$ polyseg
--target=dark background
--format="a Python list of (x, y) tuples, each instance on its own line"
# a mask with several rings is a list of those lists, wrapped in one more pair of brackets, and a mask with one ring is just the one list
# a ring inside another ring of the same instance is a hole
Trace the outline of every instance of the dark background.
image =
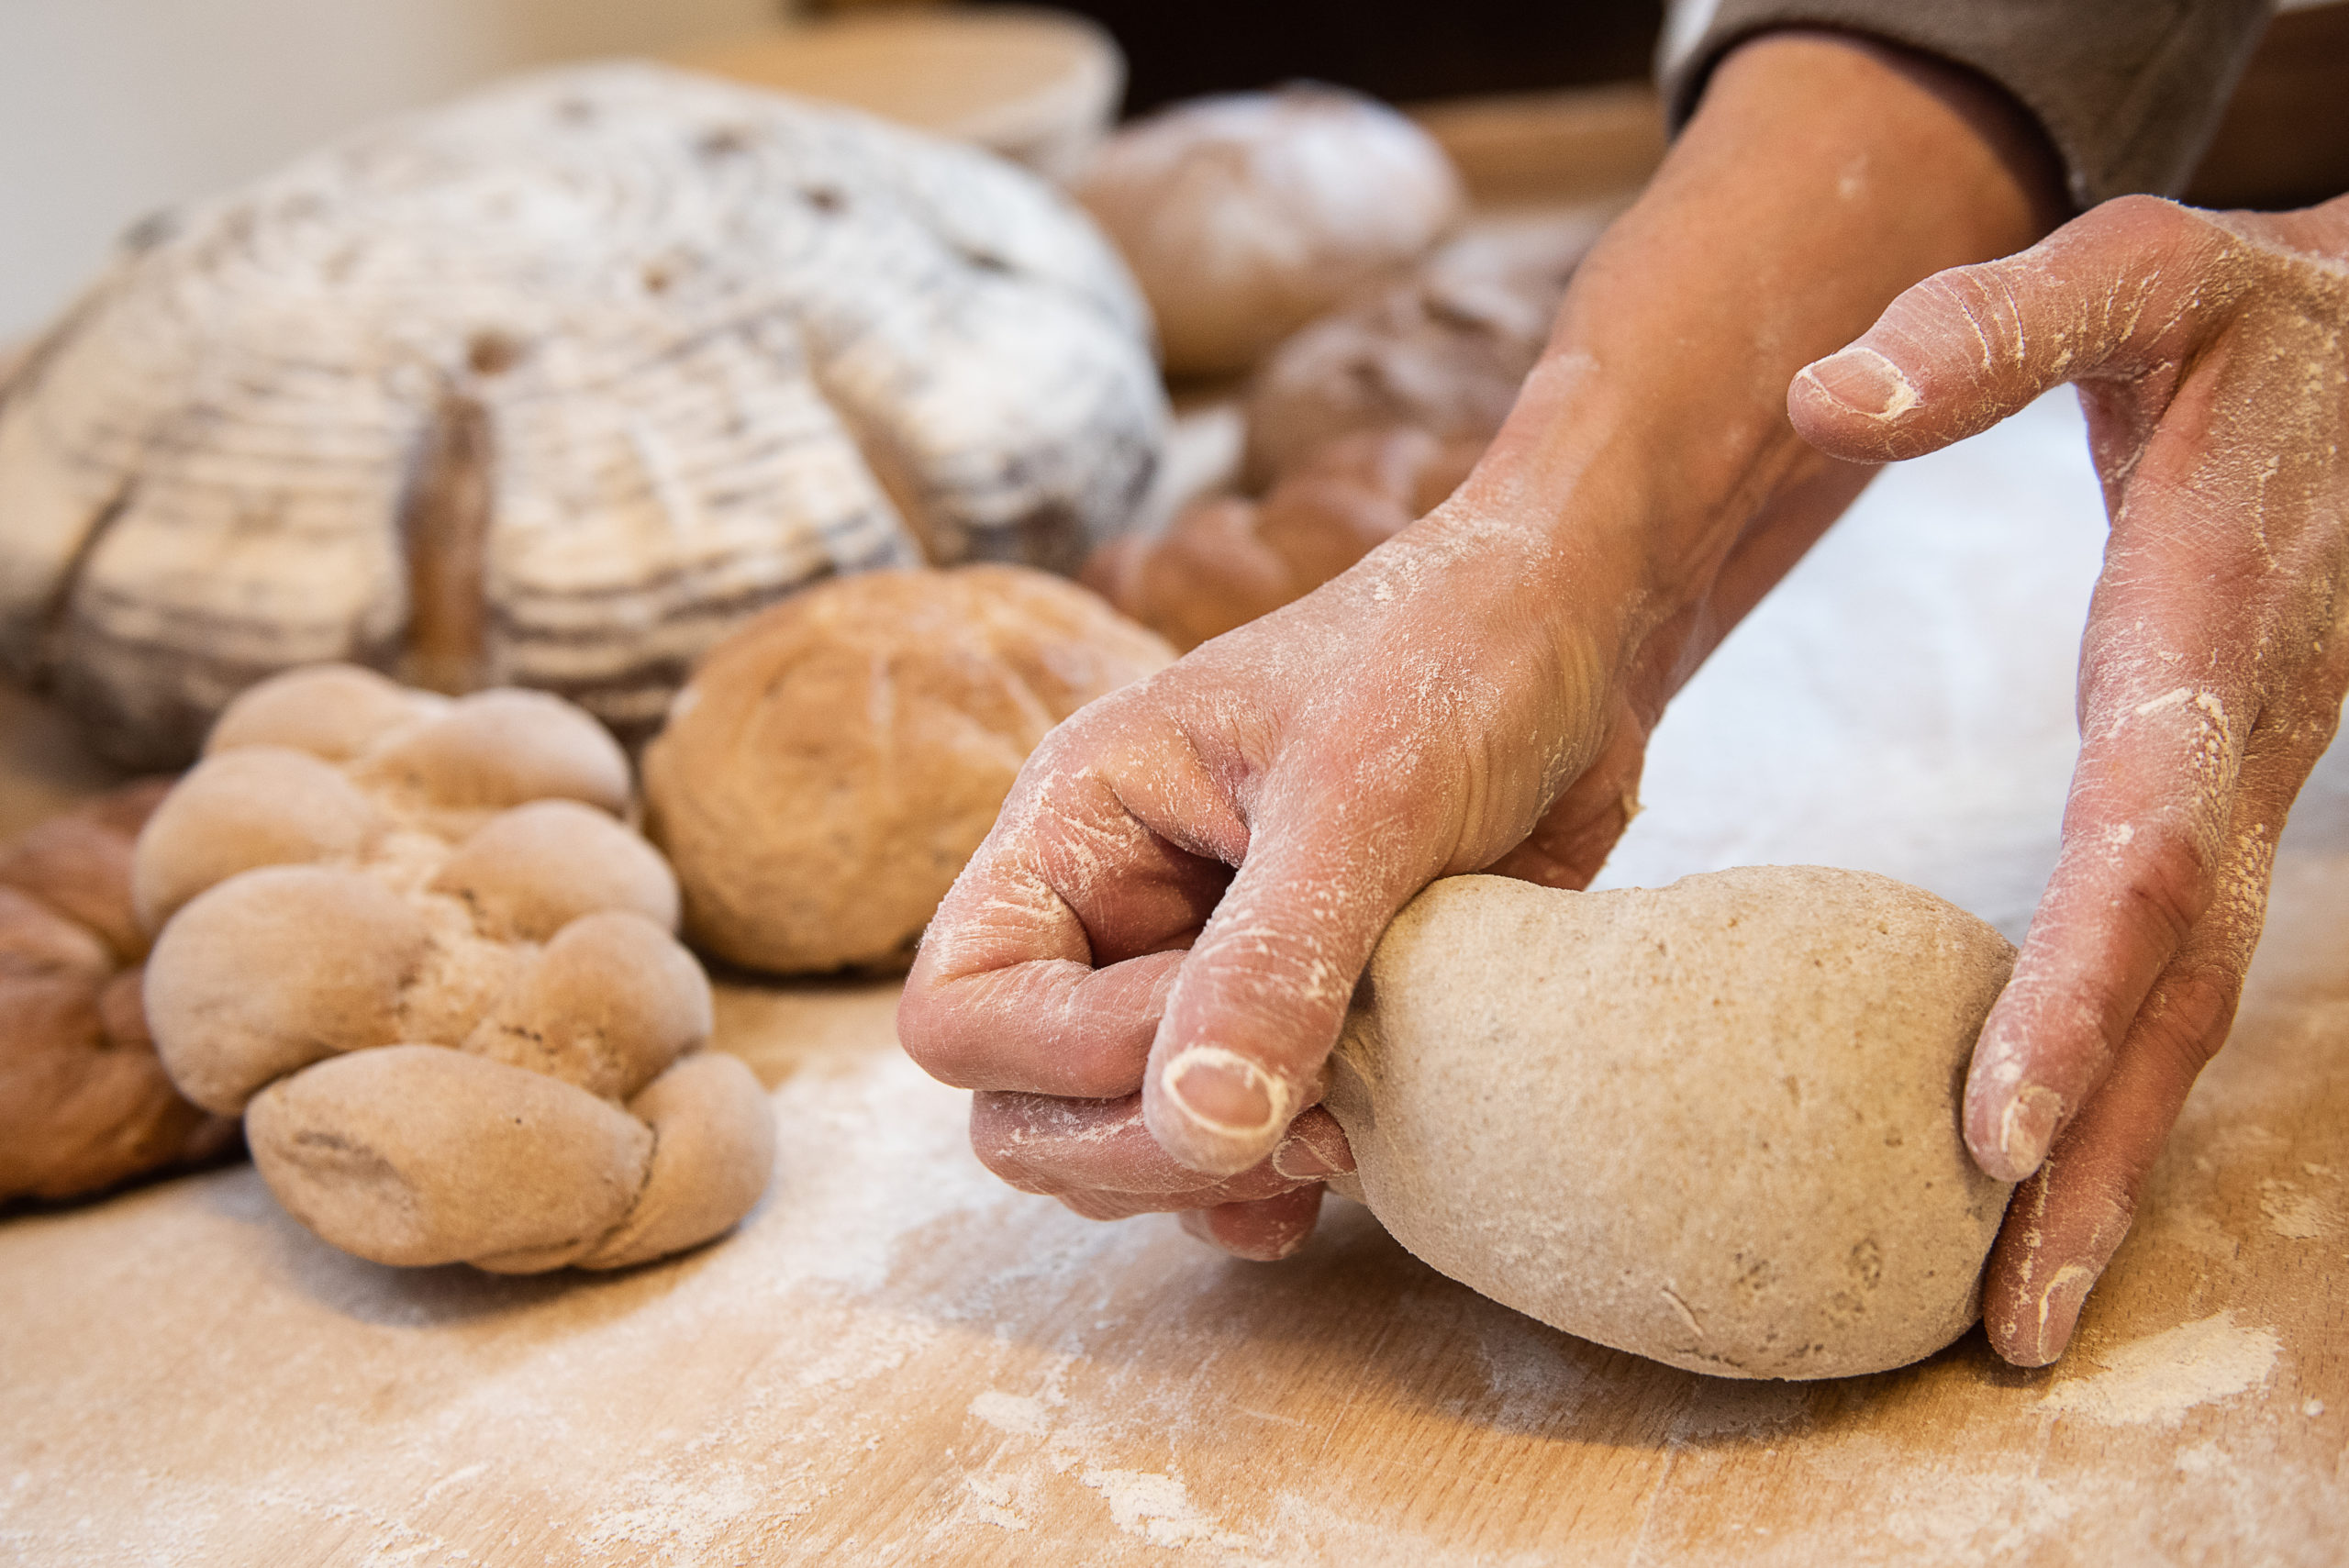
[(1660, 0), (1052, 0), (1056, 6), (1095, 17), (1113, 34), (1130, 63), (1126, 112), (1139, 113), (1182, 96), (1312, 78), (1403, 102), (1479, 94), (1540, 90), (1646, 77), (1662, 19)]

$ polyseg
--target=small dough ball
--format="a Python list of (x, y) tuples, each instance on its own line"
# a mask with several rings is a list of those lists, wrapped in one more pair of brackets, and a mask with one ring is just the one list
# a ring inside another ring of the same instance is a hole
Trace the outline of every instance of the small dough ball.
[(133, 902), (147, 930), (157, 931), (190, 898), (239, 873), (262, 866), (311, 862), (353, 857), (386, 825), (376, 807), (340, 770), (311, 754), (274, 744), (255, 744), (215, 754), (201, 762), (167, 795), (138, 839), (130, 881)]
[(355, 759), (395, 732), (413, 725), (446, 707), (445, 698), (404, 687), (374, 671), (345, 663), (325, 663), (300, 667), (269, 677), (239, 695), (221, 713), (204, 742), (206, 756), (248, 745), (286, 746), (335, 762)]
[(765, 1093), (747, 1063), (722, 1052), (703, 1051), (684, 1057), (629, 1102), (629, 1112), (650, 1125), (655, 1140), (649, 1178), (627, 1220), (577, 1263), (594, 1269), (623, 1267), (699, 1244), (723, 1232), (748, 1213), (768, 1184), (774, 1158), (774, 1121)]
[(1245, 475), (1252, 487), (1271, 484), (1334, 439), (1357, 430), (1408, 424), (1444, 438), (1487, 441), (1498, 430), (1544, 347), (1567, 284), (1602, 226), (1592, 218), (1547, 219), (1461, 237), (1432, 254), (1409, 278), (1308, 325), (1275, 349), (1258, 369), (1248, 392)]
[(411, 1267), (526, 1254), (552, 1268), (591, 1247), (625, 1217), (645, 1180), (654, 1137), (638, 1118), (584, 1091), (544, 1075), (438, 1046), (401, 1044), (335, 1057), (273, 1084), (252, 1099), (245, 1127), (256, 1165), (281, 1203), (314, 1232), (339, 1248), (375, 1262)]
[(567, 799), (537, 801), (499, 814), (461, 843), (434, 876), (430, 888), (461, 898), (471, 909), (480, 932), (492, 939), (543, 941), (580, 916), (606, 909), (631, 909), (667, 930), (675, 930), (680, 914), (677, 884), (665, 861), (640, 836), (602, 811)]
[(389, 788), (427, 806), (449, 809), (503, 809), (540, 798), (579, 800), (617, 816), (626, 811), (631, 795), (628, 757), (607, 730), (583, 709), (547, 693), (499, 688), (459, 698), (441, 716), (394, 736), (366, 757), (359, 770), (362, 782)]
[(403, 984), (419, 967), (427, 943), (425, 922), (414, 908), (371, 878), (353, 872), (310, 866), (278, 866), (241, 873), (199, 895), (180, 910), (160, 935), (147, 968), (144, 993), (148, 1023), (165, 1068), (188, 1099), (222, 1115), (237, 1115), (262, 1084), (325, 1056), (386, 1044), (395, 1039)]
[(1959, 1097), (1975, 1036), (2010, 972), (2014, 950), (1989, 927), (1923, 891), (1873, 874), (1810, 867), (1752, 867), (1687, 878), (1665, 889), (1577, 894), (1487, 875), (1438, 881), (1397, 917), (1376, 950), (1335, 1056), (1327, 1103), (1355, 1152), (1357, 1173), (1331, 1185), (1364, 1199), (1396, 1239), (1436, 1269), (1555, 1328), (1693, 1371), (1734, 1377), (1809, 1379), (1882, 1371), (1931, 1355), (1978, 1318), (1979, 1276), (2011, 1191), (1976, 1168), (1961, 1139)]
[(939, 901), (990, 827), (1021, 763), (1048, 729), (1092, 698), (1164, 666), (1173, 651), (1081, 587), (1024, 567), (974, 566), (950, 571), (872, 573), (834, 580), (782, 602), (718, 646), (680, 696), (645, 760), (649, 835), (669, 856), (684, 889), (686, 935), (705, 950), (750, 967), (785, 973), (901, 969)]
[(636, 912), (612, 910), (584, 916), (565, 925), (463, 1043), (466, 1051), (559, 1078), (600, 1096), (621, 1100), (637, 1092), (683, 1052), (707, 1041), (714, 1027), (712, 997), (700, 964), (662, 929)]
[(1415, 261), (1461, 216), (1465, 201), (1460, 180), (1440, 146), (1404, 116), (1359, 95), (1322, 86), (1294, 86), (1278, 91), (1215, 96), (1175, 105), (1117, 132), (1104, 144), (1075, 185), (1075, 193), (1123, 252), (1155, 314), (1166, 368), (1175, 374), (1211, 374), (1244, 370), (1275, 344), (1370, 278)]

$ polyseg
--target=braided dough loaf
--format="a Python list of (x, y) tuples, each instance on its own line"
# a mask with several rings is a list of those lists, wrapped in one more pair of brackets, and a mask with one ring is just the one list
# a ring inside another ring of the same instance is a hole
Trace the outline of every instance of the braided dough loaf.
[(1335, 1057), (1327, 1104), (1346, 1132), (1359, 1169), (1330, 1185), (1364, 1200), (1397, 1240), (1436, 1269), (1555, 1328), (1693, 1371), (1735, 1377), (1807, 1379), (1881, 1371), (1931, 1355), (1978, 1318), (1979, 1277), (2011, 1190), (1976, 1169), (1961, 1139), (1958, 1099), (1975, 1037), (2010, 972), (2014, 950), (1988, 926), (1922, 891), (1878, 875), (1814, 867), (1751, 867), (1686, 878), (1664, 889), (1577, 894), (1487, 875), (1438, 881), (1396, 917), (1375, 953)]
[(170, 784), (154, 781), (126, 787), (47, 819), (0, 853), (0, 1202), (14, 1197), (66, 1198), (101, 1190), (138, 1174), (213, 1158), (235, 1144), (236, 1121), (209, 1114), (178, 1094), (156, 1056), (140, 1000), (141, 969), (150, 942), (131, 906), (132, 841)]
[(903, 969), (935, 907), (991, 826), (1021, 764), (1049, 728), (1089, 700), (1171, 662), (1173, 651), (1080, 587), (1041, 573), (999, 565), (869, 574), (821, 585), (774, 607), (718, 648), (677, 698), (668, 725), (645, 755), (649, 832), (670, 856), (684, 887), (686, 934), (703, 949), (752, 968), (785, 973)]
[(354, 136), (245, 189), (155, 218), (0, 388), (0, 666), (56, 689), (110, 755), (150, 766), (184, 762), (228, 697), (272, 672), (318, 660), (351, 659), (447, 692), (506, 683), (566, 694), (626, 734), (649, 732), (697, 654), (765, 603), (827, 574), (923, 560), (1010, 559), (1071, 571), (1133, 511), (1156, 460), (1165, 414), (1143, 307), (1116, 257), (1067, 197), (1000, 159), (849, 112), (649, 66), (597, 65), (540, 74)]
[(497, 1272), (619, 1267), (699, 1243), (733, 1225), (763, 1191), (773, 1161), (773, 1127), (763, 1089), (740, 1060), (707, 1050), (712, 1002), (702, 970), (672, 936), (679, 912), (675, 882), (657, 853), (618, 818), (629, 806), (629, 765), (610, 736), (582, 711), (544, 694), (496, 689), (451, 702), (351, 666), (317, 666), (267, 680), (228, 706), (200, 763), (162, 803), (139, 840), (131, 881), (139, 917), (159, 934), (146, 975), (147, 1007), (163, 1064), (191, 1100), (243, 1122), (256, 1165), (286, 1208), (335, 1246), (387, 1264), (467, 1262)]

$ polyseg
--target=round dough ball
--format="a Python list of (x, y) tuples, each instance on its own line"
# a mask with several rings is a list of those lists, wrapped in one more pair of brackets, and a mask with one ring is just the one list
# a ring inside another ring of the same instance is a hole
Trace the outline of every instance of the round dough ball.
[(275, 1083), (253, 1098), (245, 1128), (256, 1165), (282, 1205), (333, 1246), (379, 1262), (410, 1266), (527, 1258), (529, 1270), (556, 1267), (592, 1246), (625, 1218), (645, 1179), (654, 1137), (640, 1119), (579, 1088), (539, 1073), (433, 1045), (402, 1044), (335, 1057)]
[(686, 936), (701, 947), (748, 967), (787, 973), (902, 968), (937, 904), (990, 827), (1021, 763), (1050, 728), (1096, 696), (1162, 668), (1174, 656), (1164, 643), (1075, 584), (1024, 568), (983, 565), (948, 572), (878, 573), (826, 583), (772, 609), (716, 649), (674, 704), (668, 725), (645, 755), (648, 833), (668, 854), (683, 886)]
[(1665, 889), (1576, 894), (1486, 875), (1439, 881), (1397, 916), (1375, 952), (1337, 1053), (1327, 1104), (1347, 1133), (1359, 1170), (1331, 1185), (1364, 1199), (1398, 1240), (1435, 1268), (1554, 1328), (1694, 1371), (1735, 1377), (1806, 1379), (1875, 1372), (1921, 1359), (1964, 1332), (1978, 1317), (1979, 1276), (2011, 1191), (1975, 1167), (1962, 1141), (1958, 1099), (1975, 1037), (2012, 968), (2013, 949), (1989, 927), (1922, 891), (1874, 874), (1810, 867), (1752, 867), (1685, 879)]
[(583, 709), (548, 693), (500, 687), (465, 696), (435, 718), (393, 736), (361, 762), (360, 779), (430, 808), (498, 810), (551, 797), (577, 800), (616, 815), (625, 812), (630, 797), (630, 775), (626, 754), (609, 733)]
[(160, 935), (147, 967), (144, 993), (148, 1018), (163, 1064), (187, 1098), (222, 1115), (238, 1115), (254, 1092), (273, 1079), (328, 1055), (384, 1045), (398, 1038), (396, 1023), (404, 983), (417, 970), (428, 940), (424, 921), (415, 909), (373, 879), (354, 872), (314, 866), (276, 866), (245, 872), (201, 894), (178, 912)]
[(674, 931), (681, 913), (675, 879), (662, 858), (640, 837), (602, 811), (570, 800), (537, 801), (499, 814), (457, 846), (429, 884), (431, 890), (458, 897), (467, 905), (481, 933), (495, 940), (544, 941), (580, 916), (608, 909), (631, 909), (666, 930)]
[(1170, 107), (1118, 132), (1100, 149), (1074, 189), (1124, 254), (1156, 317), (1166, 368), (1181, 375), (1244, 370), (1279, 340), (1372, 277), (1416, 260), (1458, 218), (1464, 207), (1464, 187), (1441, 147), (1403, 116), (1362, 95), (1321, 86), (1293, 86), (1277, 91), (1202, 98)]
[(662, 928), (633, 911), (607, 910), (574, 919), (562, 929), (462, 1043), (466, 1051), (564, 1080), (599, 1096), (621, 1100), (634, 1094), (685, 1051), (706, 1041), (714, 1029), (712, 995), (699, 964)]
[(402, 686), (377, 672), (351, 664), (331, 662), (299, 667), (270, 677), (247, 689), (227, 706), (205, 740), (206, 756), (240, 746), (271, 745), (293, 748), (335, 762), (358, 757), (391, 733), (434, 715), (447, 706), (444, 697)]
[(306, 752), (275, 745), (255, 744), (220, 752), (197, 764), (164, 799), (138, 838), (129, 878), (134, 906), (146, 929), (158, 932), (175, 912), (198, 894), (244, 871), (269, 865), (295, 864), (352, 857), (385, 825), (380, 813), (339, 768)]

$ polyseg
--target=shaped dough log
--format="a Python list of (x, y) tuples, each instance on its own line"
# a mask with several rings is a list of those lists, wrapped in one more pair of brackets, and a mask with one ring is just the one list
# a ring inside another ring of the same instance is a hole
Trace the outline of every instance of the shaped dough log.
[(1926, 893), (1876, 875), (1809, 867), (1756, 867), (1687, 878), (1665, 889), (1576, 894), (1484, 875), (1439, 881), (1397, 916), (1375, 952), (1335, 1058), (1327, 1104), (1347, 1133), (1359, 1170), (1332, 1186), (1363, 1198), (1398, 1240), (1437, 1269), (1555, 1328), (1691, 1370), (1740, 1378), (1814, 1378), (1872, 1372), (1920, 1360), (1956, 1338), (1978, 1317), (1979, 1274), (2011, 1190), (1975, 1168), (1960, 1137), (1959, 1096), (1972, 1042), (2011, 968), (2012, 948), (1990, 928)]
[(272, 1080), (336, 1052), (363, 1050), (393, 1040), (405, 982), (419, 964), (428, 938), (419, 914), (376, 881), (354, 871), (312, 866), (276, 866), (243, 872), (197, 896), (175, 915), (159, 937), (146, 970), (144, 1002), (164, 1068), (190, 1100), (222, 1115), (239, 1115), (254, 1092)]
[(715, 1052), (696, 1052), (680, 1060), (628, 1103), (629, 1112), (649, 1125), (655, 1140), (648, 1179), (628, 1218), (592, 1251), (573, 1260), (582, 1267), (603, 1269), (630, 1265), (705, 1241), (733, 1226), (757, 1200), (767, 1183), (774, 1154), (774, 1119), (757, 1078), (741, 1060)]
[(252, 1099), (245, 1131), (257, 1166), (284, 1207), (335, 1246), (379, 1262), (416, 1266), (524, 1254), (528, 1270), (556, 1267), (596, 1242), (626, 1216), (644, 1183), (654, 1136), (637, 1118), (573, 1085), (527, 1070), (432, 1045), (402, 1044), (339, 1056), (271, 1085)]
[(340, 769), (306, 752), (274, 745), (256, 745), (217, 753), (193, 769), (167, 796), (141, 833), (129, 884), (139, 918), (147, 930), (159, 930), (184, 905), (205, 890), (243, 871), (262, 867), (355, 858), (387, 824), (375, 807)]

